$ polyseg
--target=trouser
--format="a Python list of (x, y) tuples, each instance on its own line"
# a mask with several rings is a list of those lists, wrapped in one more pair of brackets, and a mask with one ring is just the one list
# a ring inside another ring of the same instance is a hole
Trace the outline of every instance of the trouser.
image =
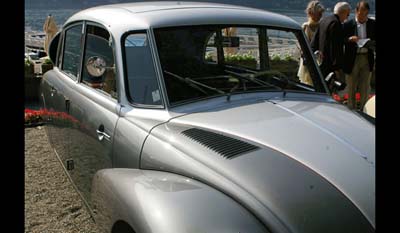
[(353, 68), (351, 74), (346, 74), (346, 81), (348, 88), (348, 106), (351, 110), (356, 108), (356, 93), (359, 89), (360, 97), (360, 109), (362, 109), (368, 99), (370, 81), (371, 77), (371, 73), (369, 69), (368, 56), (367, 52), (362, 54), (357, 54)]

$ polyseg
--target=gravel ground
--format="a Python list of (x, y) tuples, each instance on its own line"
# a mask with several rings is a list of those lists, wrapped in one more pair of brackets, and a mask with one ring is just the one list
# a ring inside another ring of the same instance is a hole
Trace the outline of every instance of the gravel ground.
[(49, 232), (75, 233), (79, 232), (92, 233), (99, 232), (79, 196), (71, 184), (64, 171), (54, 152), (50, 146), (48, 140), (44, 127), (39, 126), (32, 128), (26, 128), (25, 131), (25, 232), (30, 232), (51, 233)]

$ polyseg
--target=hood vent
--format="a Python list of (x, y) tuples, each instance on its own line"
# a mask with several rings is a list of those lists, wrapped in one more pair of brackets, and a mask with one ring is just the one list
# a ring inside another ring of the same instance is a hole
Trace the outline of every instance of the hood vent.
[(182, 134), (210, 149), (214, 151), (224, 157), (229, 159), (233, 157), (247, 153), (255, 150), (260, 148), (250, 144), (246, 142), (219, 134), (199, 129), (195, 128), (191, 128), (182, 132)]

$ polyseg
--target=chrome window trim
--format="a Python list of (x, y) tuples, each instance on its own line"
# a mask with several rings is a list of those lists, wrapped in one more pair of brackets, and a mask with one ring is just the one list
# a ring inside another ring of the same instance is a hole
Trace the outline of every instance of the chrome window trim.
[[(106, 26), (96, 22), (90, 21), (84, 21), (85, 28), (83, 36), (84, 36), (83, 43), (80, 71), (79, 76), (79, 78), (76, 83), (81, 84), (88, 87), (88, 88), (93, 90), (109, 98), (118, 102), (120, 101), (120, 96), (118, 85), (119, 86), (118, 74), (119, 76), (116, 55), (115, 50), (116, 52), (115, 45), (115, 39), (112, 34), (107, 28)], [(95, 26), (103, 29), (107, 31), (112, 40), (112, 45), (110, 46), (112, 50), (115, 67), (115, 75), (117, 90), (118, 95), (117, 98), (113, 98), (110, 94), (106, 94), (99, 90), (95, 88), (93, 88), (87, 85), (82, 82), (82, 75), (84, 63), (84, 59), (86, 50), (87, 27), (88, 25), (93, 26)]]
[[(165, 99), (163, 95), (163, 92), (161, 89), (162, 88), (160, 84), (160, 79), (158, 75), (159, 68), (157, 62), (158, 64), (158, 56), (157, 58), (154, 56), (153, 49), (155, 49), (153, 43), (153, 38), (155, 38), (149, 35), (151, 30), (149, 29), (139, 29), (137, 30), (131, 30), (124, 32), (121, 36), (120, 42), (121, 44), (121, 51), (123, 66), (123, 81), (125, 88), (125, 95), (128, 101), (128, 104), (133, 107), (137, 108), (152, 109), (166, 109)], [(153, 61), (153, 65), (155, 70), (156, 79), (158, 84), (159, 89), (162, 93), (160, 93), (161, 100), (161, 104), (159, 105), (151, 105), (134, 103), (131, 98), (129, 91), (129, 87), (127, 77), (126, 57), (125, 44), (125, 39), (130, 35), (134, 34), (138, 34), (140, 33), (145, 33), (148, 39), (149, 46), (151, 55)]]
[[(80, 77), (81, 68), (79, 65), (78, 68), (77, 76), (74, 75), (69, 73), (65, 72), (62, 66), (63, 66), (65, 53), (65, 32), (70, 29), (76, 26), (82, 26), (82, 30), (81, 35), (82, 37), (84, 29), (84, 21), (82, 20), (83, 21), (78, 21), (72, 22), (66, 26), (64, 27), (62, 32), (63, 34), (62, 53), (61, 60), (62, 60), (60, 68), (60, 72), (61, 72), (66, 75), (76, 83), (77, 83)], [(82, 57), (80, 57), (80, 64), (82, 64)], [(85, 45), (83, 44), (83, 40), (81, 40), (81, 45), (81, 46)]]

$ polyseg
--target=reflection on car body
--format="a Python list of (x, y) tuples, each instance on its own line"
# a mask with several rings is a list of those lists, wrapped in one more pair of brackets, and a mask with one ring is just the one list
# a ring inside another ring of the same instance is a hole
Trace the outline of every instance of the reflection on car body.
[[(50, 117), (46, 128), (52, 145), (99, 227), (105, 232), (308, 232), (375, 232), (375, 126), (361, 116), (349, 110), (332, 99), (299, 25), (290, 18), (261, 10), (236, 6), (207, 3), (154, 2), (139, 3), (108, 5), (87, 9), (72, 16), (52, 42), (50, 48), (54, 68), (45, 74), (41, 86), (42, 106), (53, 115), (67, 117)], [(311, 86), (300, 82), (297, 73), (300, 56), (305, 62), (313, 81)]]

